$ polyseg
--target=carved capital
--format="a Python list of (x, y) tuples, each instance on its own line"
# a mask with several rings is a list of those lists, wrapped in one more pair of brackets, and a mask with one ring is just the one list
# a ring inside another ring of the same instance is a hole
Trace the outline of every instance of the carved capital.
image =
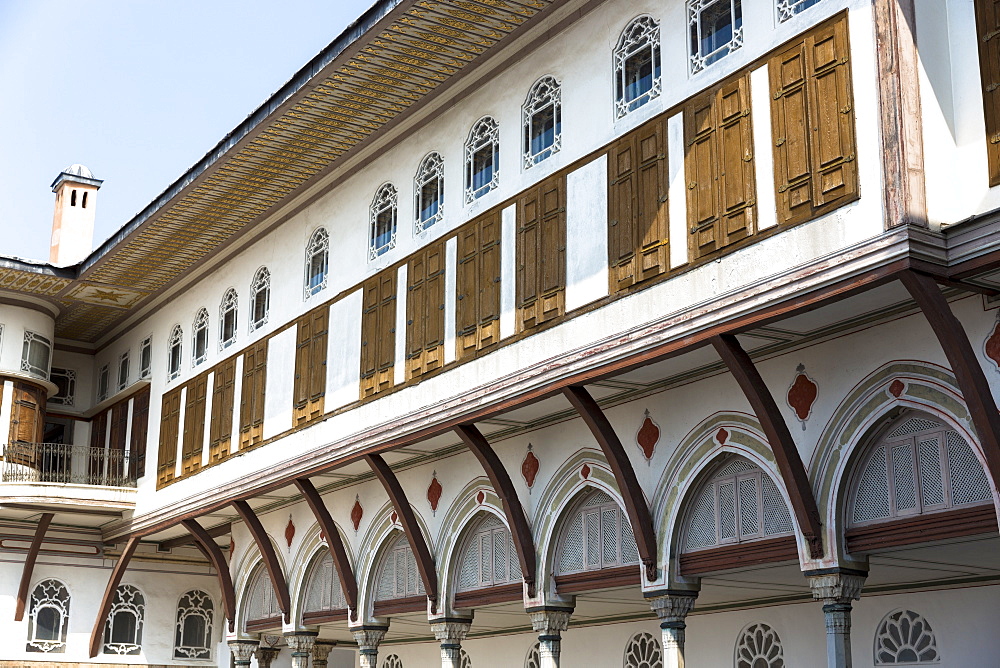
[(386, 635), (387, 627), (365, 627), (351, 630), (354, 639), (360, 650), (367, 651), (376, 650)]
[(688, 593), (670, 594), (649, 598), (650, 608), (664, 624), (675, 624), (683, 625), (686, 617), (693, 607), (698, 593)]
[(531, 609), (527, 610), (531, 621), (533, 630), (543, 636), (557, 636), (567, 629), (573, 610), (571, 609), (557, 609), (547, 608), (545, 609)]
[(277, 648), (260, 646), (252, 653), (257, 660), (259, 668), (270, 668), (273, 661), (277, 656), (280, 650)]
[(255, 640), (231, 640), (227, 643), (236, 664), (249, 665), (252, 656), (259, 645), (259, 641)]
[(315, 643), (318, 632), (314, 631), (292, 631), (284, 634), (285, 640), (293, 654), (307, 654), (311, 653)]
[(465, 639), (471, 628), (471, 621), (448, 620), (431, 624), (431, 629), (436, 639), (443, 645), (459, 645)]
[(814, 600), (820, 600), (830, 603), (848, 603), (852, 600), (859, 600), (867, 575), (852, 573), (823, 573), (825, 574), (807, 575)]
[(312, 647), (312, 658), (314, 666), (322, 666), (326, 665), (330, 651), (338, 644), (334, 641), (323, 641), (317, 640)]

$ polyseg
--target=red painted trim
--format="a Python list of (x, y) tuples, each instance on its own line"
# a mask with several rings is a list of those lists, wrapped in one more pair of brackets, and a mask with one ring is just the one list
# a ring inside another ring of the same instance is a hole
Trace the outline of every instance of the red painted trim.
[(517, 582), (512, 584), (501, 585), (466, 591), (456, 593), (454, 604), (456, 608), (473, 608), (500, 603), (523, 601), (523, 586)]
[(680, 575), (687, 576), (769, 563), (792, 561), (798, 562), (799, 554), (794, 536), (780, 537), (723, 546), (681, 554), (679, 558)]
[(559, 594), (566, 594), (620, 587), (633, 587), (641, 585), (641, 575), (639, 566), (627, 566), (555, 576), (556, 588)]
[(404, 598), (379, 601), (375, 601), (373, 607), (373, 616), (378, 617), (387, 616), (397, 614), (417, 612), (426, 612), (427, 606), (426, 597), (422, 596), (413, 596)]
[(873, 551), (881, 549), (982, 534), (997, 534), (999, 530), (995, 507), (992, 503), (966, 508), (950, 510), (872, 524), (848, 529), (845, 533), (847, 551), (853, 554)]

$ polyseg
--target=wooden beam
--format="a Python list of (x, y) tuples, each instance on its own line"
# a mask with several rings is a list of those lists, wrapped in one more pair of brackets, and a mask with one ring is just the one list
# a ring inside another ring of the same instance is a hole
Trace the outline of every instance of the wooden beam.
[(1000, 413), (986, 377), (961, 323), (955, 316), (933, 277), (909, 271), (900, 274), (900, 279), (925, 316), (940, 344), (955, 375), (976, 430), (987, 464), (986, 468), (995, 485), (1000, 485)]
[(291, 603), (287, 583), (273, 545), (259, 519), (246, 501), (242, 500), (234, 500), (232, 505), (248, 528), (261, 554), (275, 594), (279, 608), (283, 614), (285, 623), (290, 622)]
[(113, 569), (98, 611), (92, 631), (90, 640), (89, 653), (90, 658), (96, 657), (100, 650), (103, 638), (104, 627), (112, 605), (117, 588), (120, 583), (129, 562), (140, 540), (139, 536), (133, 535), (128, 540)]
[(350, 611), (351, 620), (357, 621), (358, 593), (358, 585), (342, 538), (336, 525), (315, 486), (306, 478), (295, 479), (295, 484), (311, 509), (325, 537), (335, 564), (337, 573)]
[(583, 386), (571, 386), (564, 389), (564, 395), (585, 422), (600, 446), (612, 470), (622, 496), (635, 538), (640, 559), (643, 563), (647, 581), (654, 581), (657, 576), (657, 544), (651, 516), (646, 499), (639, 484), (633, 468), (621, 442), (608, 419), (597, 403)]
[(416, 564), (424, 585), (426, 596), (431, 602), (431, 612), (437, 612), (438, 585), (434, 561), (412, 509), (399, 482), (389, 466), (379, 454), (365, 455), (365, 459), (383, 486), (393, 505), (416, 560)]
[(34, 566), (46, 532), (54, 516), (54, 513), (43, 513), (38, 522), (35, 533), (24, 562), (21, 579), (18, 587), (14, 621), (22, 621)]
[(807, 541), (812, 558), (818, 559), (823, 557), (822, 531), (819, 513), (813, 492), (800, 455), (785, 421), (773, 397), (749, 356), (733, 334), (723, 334), (712, 338), (713, 345), (737, 381), (750, 404), (762, 428), (773, 453), (787, 492), (791, 500), (793, 511), (800, 530)]
[(537, 566), (536, 550), (528, 521), (509, 474), (485, 437), (473, 423), (455, 426), (455, 431), (479, 461), (490, 480), (494, 489), (500, 498), (518, 556), (524, 581), (527, 585), (529, 597), (534, 597)]
[[(193, 532), (188, 534), (179, 536), (159, 542), (158, 548), (162, 551), (169, 550), (190, 544), (198, 544)], [(231, 523), (227, 523), (229, 522), (206, 529), (202, 528), (203, 532), (210, 537), (214, 538), (231, 533)]]
[(193, 542), (200, 549), (216, 570), (223, 602), (223, 609), (227, 619), (230, 633), (235, 630), (235, 619), (236, 609), (235, 592), (227, 559), (220, 548), (214, 540), (211, 531), (205, 529), (194, 519), (182, 520), (182, 525), (189, 531)]

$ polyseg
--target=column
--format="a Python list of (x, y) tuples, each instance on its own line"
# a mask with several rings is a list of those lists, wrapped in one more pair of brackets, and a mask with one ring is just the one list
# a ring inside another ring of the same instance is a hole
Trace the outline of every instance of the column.
[(859, 600), (867, 573), (858, 572), (839, 572), (807, 574), (814, 599), (822, 601), (825, 620), (827, 641), (827, 664), (829, 668), (851, 668), (852, 664), (850, 631), (851, 621), (852, 600)]
[(336, 644), (336, 641), (325, 641), (317, 640), (313, 646), (312, 651), (312, 662), (313, 668), (327, 668), (328, 658), (331, 651)]
[(386, 627), (363, 627), (359, 629), (352, 629), (352, 634), (359, 648), (360, 664), (360, 668), (377, 668), (378, 647), (384, 638), (388, 628)]
[(440, 642), (441, 652), (442, 668), (461, 668), (461, 643), (467, 635), (471, 627), (471, 620), (448, 620), (432, 623), (431, 627), (436, 639)]
[(291, 662), (292, 668), (308, 668), (309, 660), (318, 632), (314, 631), (291, 631), (284, 634), (285, 640), (291, 650)]
[(541, 663), (540, 668), (559, 668), (560, 664), (561, 640), (561, 632), (566, 631), (573, 609), (545, 608), (541, 609), (527, 609), (531, 621), (533, 630), (539, 634), (539, 650)]
[(234, 663), (237, 668), (248, 668), (252, 657), (259, 644), (259, 640), (249, 640), (243, 639), (241, 640), (229, 640), (227, 644), (234, 659)]
[(692, 608), (698, 592), (682, 592), (657, 596), (650, 599), (650, 607), (660, 620), (664, 658), (663, 668), (685, 668), (685, 641), (686, 617)]
[(270, 668), (273, 661), (277, 656), (280, 650), (279, 648), (259, 646), (254, 652), (253, 654), (257, 660), (259, 668)]

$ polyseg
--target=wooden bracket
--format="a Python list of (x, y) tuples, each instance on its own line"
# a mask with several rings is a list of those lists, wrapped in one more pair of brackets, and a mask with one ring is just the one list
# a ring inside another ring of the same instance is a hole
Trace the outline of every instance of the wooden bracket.
[(287, 583), (273, 546), (259, 519), (246, 501), (242, 500), (236, 500), (232, 502), (234, 508), (248, 528), (261, 554), (271, 582), (278, 604), (286, 623), (290, 622), (291, 603)]
[(99, 652), (103, 639), (104, 627), (112, 605), (117, 588), (120, 583), (129, 562), (140, 540), (139, 536), (133, 535), (128, 539), (118, 560), (113, 569), (98, 611), (92, 631), (90, 640), (89, 653), (90, 658), (96, 657)]
[(54, 516), (54, 513), (43, 513), (38, 522), (35, 533), (24, 562), (21, 579), (18, 589), (14, 620), (22, 622), (26, 604), (27, 597), (34, 566), (46, 532)]
[(188, 530), (195, 544), (208, 559), (216, 571), (223, 602), (223, 610), (228, 621), (229, 633), (234, 632), (235, 628), (236, 603), (235, 592), (228, 563), (220, 548), (215, 542), (211, 533), (205, 529), (194, 519), (182, 520), (182, 525)]

